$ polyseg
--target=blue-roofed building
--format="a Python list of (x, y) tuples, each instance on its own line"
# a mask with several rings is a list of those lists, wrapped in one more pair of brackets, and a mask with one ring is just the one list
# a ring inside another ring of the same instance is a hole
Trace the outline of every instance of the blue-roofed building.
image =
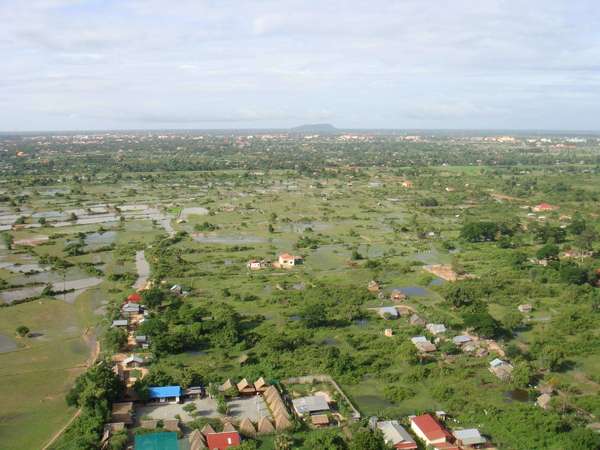
[(182, 390), (180, 386), (164, 386), (160, 387), (149, 387), (149, 397), (150, 401), (157, 401), (163, 403), (179, 403), (182, 395)]

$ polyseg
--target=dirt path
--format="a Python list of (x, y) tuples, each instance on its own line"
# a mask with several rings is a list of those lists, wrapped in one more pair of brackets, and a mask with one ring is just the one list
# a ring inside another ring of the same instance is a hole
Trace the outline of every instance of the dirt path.
[[(70, 425), (74, 422), (77, 417), (79, 417), (82, 411), (80, 407), (63, 427), (56, 432), (50, 439), (46, 445), (41, 450), (46, 450), (55, 443)], [(95, 363), (99, 356), (100, 352), (100, 345), (98, 341), (96, 341), (92, 352), (85, 365), (85, 368), (88, 368)], [(89, 328), (85, 329), (82, 337), (85, 341), (89, 343), (93, 339), (91, 330)]]

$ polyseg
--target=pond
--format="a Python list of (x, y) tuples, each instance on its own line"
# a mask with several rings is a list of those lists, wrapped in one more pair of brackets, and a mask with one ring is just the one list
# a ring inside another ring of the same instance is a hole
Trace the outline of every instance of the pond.
[(505, 398), (509, 401), (527, 402), (530, 401), (529, 394), (528, 390), (522, 389), (516, 389), (509, 391), (505, 392)]
[(7, 336), (0, 334), (0, 353), (3, 353), (12, 351), (18, 348), (17, 343), (11, 338)]
[(398, 290), (405, 294), (407, 296), (429, 296), (429, 293), (425, 288), (417, 286), (406, 286), (408, 287), (404, 287), (394, 288), (394, 290)]
[(231, 236), (227, 236), (209, 235), (202, 233), (197, 233), (199, 234), (194, 234), (193, 239), (198, 242), (202, 243), (211, 244), (236, 245), (266, 243), (267, 239), (256, 236), (245, 235)]
[(440, 278), (435, 278), (430, 282), (430, 286), (440, 286), (444, 284), (445, 282), (446, 281)]

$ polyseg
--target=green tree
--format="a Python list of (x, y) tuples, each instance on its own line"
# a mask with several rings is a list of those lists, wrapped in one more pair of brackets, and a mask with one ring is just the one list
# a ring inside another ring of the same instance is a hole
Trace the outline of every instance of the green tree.
[(310, 432), (303, 443), (302, 448), (306, 450), (313, 450), (317, 449), (322, 450), (345, 450), (347, 447), (346, 443), (340, 434), (338, 429), (328, 429), (311, 433)]
[(363, 427), (354, 433), (350, 442), (349, 450), (388, 450), (389, 448), (386, 444), (383, 435), (380, 430), (373, 431)]
[(29, 335), (30, 330), (27, 326), (21, 325), (20, 326), (16, 328), (16, 333), (21, 337), (25, 337), (28, 333)]
[(103, 336), (103, 345), (104, 349), (113, 352), (117, 352), (121, 350), (126, 345), (127, 341), (127, 332), (121, 328), (115, 327), (116, 328), (111, 328), (106, 331)]
[(536, 257), (541, 260), (557, 260), (560, 251), (558, 246), (552, 243), (548, 243), (541, 247), (536, 253)]

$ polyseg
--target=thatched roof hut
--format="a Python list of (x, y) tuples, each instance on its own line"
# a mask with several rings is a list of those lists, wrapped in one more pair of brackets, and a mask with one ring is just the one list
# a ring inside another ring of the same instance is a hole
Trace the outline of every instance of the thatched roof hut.
[(254, 386), (255, 390), (259, 392), (265, 392), (268, 386), (266, 382), (263, 377), (260, 377), (259, 379), (255, 381)]
[(205, 435), (211, 433), (215, 433), (215, 431), (213, 427), (209, 424), (207, 423), (201, 430), (202, 434)]
[(230, 390), (233, 386), (232, 380), (228, 379), (219, 387), (219, 391), (224, 392)]
[(277, 431), (284, 431), (289, 429), (293, 426), (292, 425), (291, 421), (284, 415), (280, 414), (275, 417), (275, 427)]
[(197, 429), (193, 430), (189, 437), (190, 446), (190, 450), (203, 450), (207, 449), (205, 438), (201, 432)]
[(241, 422), (239, 426), (240, 433), (248, 437), (255, 437), (257, 433), (257, 431), (254, 425), (251, 420), (247, 417), (245, 417)]
[(237, 431), (234, 426), (231, 422), (225, 422), (223, 426), (223, 432), (233, 432)]
[(258, 433), (259, 434), (271, 434), (275, 432), (275, 429), (269, 418), (265, 417), (263, 417), (259, 420), (257, 429)]
[(255, 394), (256, 392), (254, 385), (250, 384), (246, 378), (244, 378), (237, 384), (237, 388), (241, 395), (242, 394)]

